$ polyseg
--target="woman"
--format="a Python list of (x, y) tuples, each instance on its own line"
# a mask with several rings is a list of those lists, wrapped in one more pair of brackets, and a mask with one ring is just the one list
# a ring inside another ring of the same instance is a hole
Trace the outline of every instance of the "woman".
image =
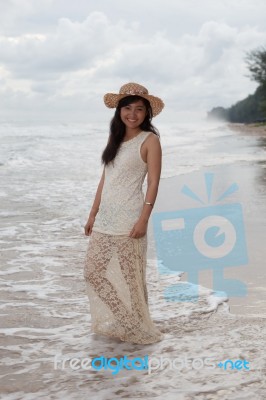
[[(92, 324), (92, 332), (118, 338), (123, 341), (144, 344), (153, 343), (162, 340), (163, 335), (154, 324), (149, 314), (146, 281), (147, 230), (148, 222), (157, 194), (161, 170), (161, 149), (158, 130), (151, 124), (152, 117), (160, 113), (164, 106), (163, 101), (157, 97), (150, 95), (146, 88), (136, 83), (129, 83), (122, 86), (118, 94), (108, 93), (104, 96), (105, 105), (110, 108), (116, 108), (115, 114), (111, 122), (109, 139), (106, 147), (102, 154), (103, 171), (85, 229), (85, 235), (91, 236), (88, 245), (84, 269), (84, 277), (89, 298)], [(147, 190), (145, 198), (142, 189), (142, 184), (147, 174)]]

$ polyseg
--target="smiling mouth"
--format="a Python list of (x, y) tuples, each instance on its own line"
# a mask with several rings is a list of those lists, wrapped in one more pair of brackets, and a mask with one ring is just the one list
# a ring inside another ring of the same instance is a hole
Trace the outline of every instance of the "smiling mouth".
[(128, 117), (128, 121), (131, 122), (137, 122), (137, 120), (129, 119)]

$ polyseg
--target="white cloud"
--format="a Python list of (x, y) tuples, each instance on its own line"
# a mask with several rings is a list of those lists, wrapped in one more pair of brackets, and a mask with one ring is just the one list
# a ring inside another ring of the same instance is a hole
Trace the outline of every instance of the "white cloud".
[(56, 78), (65, 71), (73, 71), (84, 68), (90, 68), (94, 67), (97, 58), (108, 57), (109, 54), (119, 43), (121, 35), (130, 39), (131, 31), (120, 24), (112, 25), (104, 14), (98, 12), (94, 12), (87, 17), (82, 23), (74, 22), (67, 18), (63, 18), (59, 19), (56, 31), (46, 35), (36, 34), (28, 34), (15, 37), (0, 37), (1, 55), (1, 63), (7, 66), (12, 74), (16, 77), (20, 78), (43, 79), (49, 79)]
[(246, 51), (266, 43), (266, 27), (262, 28), (261, 15), (266, 6), (262, 1), (256, 0), (251, 3), (243, 0), (241, 8), (232, 3), (229, 10), (227, 0), (214, 2), (203, 0), (200, 5), (194, 0), (170, 2), (157, 0), (149, 7), (140, 0), (135, 0), (134, 5), (119, 1), (112, 3), (102, 0), (97, 12), (90, 2), (80, 0), (79, 7), (74, 7), (73, 2), (68, 1), (40, 0), (37, 7), (33, 0), (15, 0), (5, 2), (1, 19), (4, 15), (9, 24), (3, 23), (0, 38), (0, 92), (2, 107), (0, 111), (3, 118), (19, 112), (21, 116), (26, 115), (64, 115), (64, 109), (67, 118), (99, 118), (102, 112), (107, 115), (107, 110), (103, 111), (102, 96), (106, 91), (116, 91), (126, 81), (137, 81), (147, 86), (153, 94), (161, 96), (165, 100), (166, 106), (164, 114), (168, 119), (174, 119), (177, 111), (197, 110), (204, 112), (217, 105), (228, 106), (255, 90), (256, 84), (247, 77), (248, 72), (244, 60)]

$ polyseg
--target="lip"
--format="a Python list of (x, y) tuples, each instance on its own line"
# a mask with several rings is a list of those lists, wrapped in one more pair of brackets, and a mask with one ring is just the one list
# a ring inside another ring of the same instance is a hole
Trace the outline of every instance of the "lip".
[(136, 119), (132, 120), (134, 119), (128, 119), (130, 118), (126, 119), (130, 122), (137, 122), (137, 120)]

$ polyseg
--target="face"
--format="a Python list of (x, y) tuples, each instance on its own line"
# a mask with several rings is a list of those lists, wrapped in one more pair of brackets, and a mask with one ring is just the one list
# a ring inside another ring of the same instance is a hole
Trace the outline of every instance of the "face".
[(127, 128), (132, 129), (138, 129), (139, 127), (143, 122), (145, 118), (147, 113), (145, 105), (143, 101), (141, 100), (136, 101), (138, 102), (132, 103), (130, 104), (121, 108), (120, 112), (120, 116), (122, 121), (126, 126)]

